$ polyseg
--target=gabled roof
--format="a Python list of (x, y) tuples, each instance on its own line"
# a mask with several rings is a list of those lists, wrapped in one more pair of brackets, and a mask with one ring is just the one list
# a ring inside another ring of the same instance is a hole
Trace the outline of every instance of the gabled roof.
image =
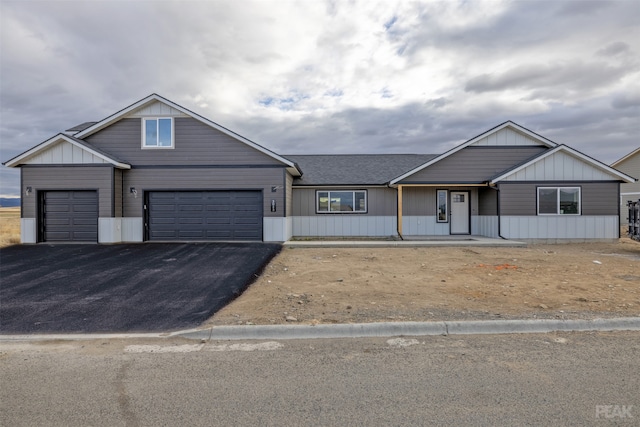
[(558, 146), (550, 150), (545, 151), (539, 155), (502, 173), (491, 179), (490, 183), (494, 184), (507, 178), (549, 157), (562, 152), (566, 153), (609, 175), (625, 182), (632, 183), (636, 181), (636, 179), (619, 171), (580, 152), (565, 145), (558, 145)]
[(77, 138), (81, 139), (89, 136), (123, 118), (127, 115), (147, 105), (157, 101), (169, 106), (211, 127), (259, 151), (288, 166), (287, 168), (292, 175), (297, 176), (301, 175), (301, 172), (294, 163), (256, 143), (238, 134), (175, 103), (154, 93), (121, 110), (114, 114), (98, 122), (74, 135)]
[(94, 147), (86, 142), (74, 137), (60, 133), (15, 157), (4, 163), (5, 166), (10, 167), (15, 167), (26, 163), (31, 158), (38, 154), (43, 152), (54, 145), (62, 141), (66, 142), (107, 162), (121, 169), (130, 169), (131, 165), (122, 161), (107, 153)]
[(542, 145), (552, 148), (557, 146), (557, 144), (511, 121), (507, 121), (467, 141), (413, 169), (401, 175), (396, 177), (389, 182), (389, 185), (394, 185), (406, 178), (440, 161), (469, 146), (474, 144), (490, 135), (498, 132), (508, 127), (517, 131), (533, 139)]
[(293, 186), (352, 186), (375, 185), (386, 185), (391, 179), (399, 174), (416, 167), (436, 156), (432, 154), (379, 154), (359, 155), (350, 154), (346, 155), (286, 155), (285, 157), (297, 163), (304, 172), (304, 176), (294, 179)]
[(611, 164), (612, 167), (616, 167), (619, 164), (631, 157), (637, 154), (640, 154), (640, 147), (638, 147), (638, 148), (619, 159)]

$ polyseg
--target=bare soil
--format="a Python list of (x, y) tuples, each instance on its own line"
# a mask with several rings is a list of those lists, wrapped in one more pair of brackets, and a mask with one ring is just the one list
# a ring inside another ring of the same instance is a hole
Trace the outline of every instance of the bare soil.
[(253, 285), (233, 302), (208, 320), (204, 325), (306, 323), (359, 323), (385, 321), (416, 321), (517, 318), (587, 318), (640, 316), (640, 243), (624, 237), (616, 243), (567, 244), (561, 245), (532, 245), (526, 248), (449, 247), (399, 248), (285, 248), (269, 265)]

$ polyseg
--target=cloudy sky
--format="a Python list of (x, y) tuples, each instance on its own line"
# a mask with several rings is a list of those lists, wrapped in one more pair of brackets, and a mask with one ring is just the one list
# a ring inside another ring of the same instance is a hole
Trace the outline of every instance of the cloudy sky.
[[(320, 153), (440, 153), (509, 119), (558, 143), (564, 143), (608, 164), (640, 146), (640, 2), (635, 0), (613, 1), (423, 1), (321, 0), (140, 1), (0, 1), (1, 46), (0, 55), (0, 160), (4, 161), (80, 122), (100, 120), (152, 93), (159, 94), (281, 154)], [(19, 195), (19, 170), (0, 168), (1, 195)]]

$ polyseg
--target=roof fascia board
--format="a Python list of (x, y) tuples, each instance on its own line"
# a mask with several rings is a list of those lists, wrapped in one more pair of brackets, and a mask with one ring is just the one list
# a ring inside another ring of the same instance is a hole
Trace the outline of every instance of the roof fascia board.
[(635, 155), (636, 154), (640, 154), (640, 147), (638, 147), (638, 148), (629, 153), (611, 164), (611, 167), (615, 167), (620, 163)]
[(580, 152), (565, 145), (560, 145), (553, 149), (545, 152), (523, 164), (491, 180), (491, 184), (495, 184), (500, 181), (554, 154), (562, 151), (574, 156), (596, 168), (606, 173), (617, 176), (620, 179), (628, 183), (632, 183), (636, 182), (636, 179), (619, 171)]
[(90, 135), (108, 126), (131, 112), (136, 110), (154, 101), (161, 102), (227, 135), (283, 163), (289, 167), (293, 175), (301, 175), (301, 172), (294, 163), (283, 157), (236, 133), (210, 120), (171, 101), (155, 93), (125, 108), (75, 135), (75, 137), (81, 139)]
[(130, 169), (132, 165), (120, 162), (92, 149), (86, 145), (78, 142), (64, 134), (60, 133), (27, 151), (4, 163), (8, 167), (15, 167), (19, 165), (21, 161), (26, 159), (42, 151), (52, 145), (62, 140), (67, 142), (102, 159), (115, 166), (122, 169)]
[(425, 163), (390, 181), (388, 185), (395, 185), (400, 181), (422, 170), (459, 151), (469, 146), (493, 133), (497, 132), (507, 127), (511, 127), (525, 134), (551, 148), (559, 146), (557, 144), (511, 121), (507, 121), (463, 143), (444, 153)]

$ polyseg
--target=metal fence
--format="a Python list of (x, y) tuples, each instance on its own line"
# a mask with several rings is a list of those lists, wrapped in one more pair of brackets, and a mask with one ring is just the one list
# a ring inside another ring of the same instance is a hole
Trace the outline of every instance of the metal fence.
[(628, 216), (629, 220), (628, 233), (629, 237), (635, 240), (640, 241), (640, 199), (637, 201), (628, 201), (627, 205), (629, 210), (629, 214)]

